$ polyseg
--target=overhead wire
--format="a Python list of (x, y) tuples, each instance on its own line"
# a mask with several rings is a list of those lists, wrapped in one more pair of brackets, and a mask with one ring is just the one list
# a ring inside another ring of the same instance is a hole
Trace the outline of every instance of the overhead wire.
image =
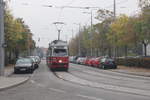
[[(122, 1), (116, 3), (117, 5), (130, 1), (128, 0), (122, 0)], [(113, 6), (113, 4), (110, 5), (105, 7), (105, 8), (109, 8)]]
[(65, 6), (69, 6), (76, 0), (72, 0), (63, 7), (61, 8), (58, 18), (58, 20), (59, 22), (61, 17)]

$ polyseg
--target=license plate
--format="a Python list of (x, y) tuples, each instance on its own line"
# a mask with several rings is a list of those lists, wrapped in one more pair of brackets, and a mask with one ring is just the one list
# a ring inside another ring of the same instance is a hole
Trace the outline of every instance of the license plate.
[(19, 70), (24, 71), (27, 69), (23, 68)]

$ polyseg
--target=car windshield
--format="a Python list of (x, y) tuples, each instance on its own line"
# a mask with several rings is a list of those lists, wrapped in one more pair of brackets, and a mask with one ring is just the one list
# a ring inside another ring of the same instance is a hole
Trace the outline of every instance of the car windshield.
[(17, 60), (16, 64), (31, 64), (32, 63), (30, 59), (21, 59)]

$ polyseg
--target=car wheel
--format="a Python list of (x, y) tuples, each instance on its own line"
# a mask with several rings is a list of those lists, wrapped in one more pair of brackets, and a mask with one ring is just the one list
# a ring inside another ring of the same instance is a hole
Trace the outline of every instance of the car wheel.
[(18, 74), (18, 70), (14, 70), (14, 73), (17, 74)]
[(30, 69), (27, 71), (32, 74), (34, 72), (32, 71), (34, 70)]
[(102, 69), (106, 69), (104, 65), (102, 65)]
[(117, 66), (115, 66), (114, 69), (117, 69)]

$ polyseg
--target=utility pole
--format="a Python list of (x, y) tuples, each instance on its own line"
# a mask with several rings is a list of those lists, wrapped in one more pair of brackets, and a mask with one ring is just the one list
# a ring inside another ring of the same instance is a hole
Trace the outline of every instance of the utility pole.
[(114, 20), (116, 17), (116, 0), (114, 0)]
[[(113, 8), (114, 16), (114, 22), (116, 18), (116, 0), (114, 0), (114, 10)], [(115, 59), (117, 55), (117, 48), (118, 47), (114, 46), (114, 55)], [(116, 37), (117, 39), (116, 35), (115, 38), (114, 42), (116, 43)]]
[(80, 36), (81, 28), (81, 24), (79, 23), (75, 23), (73, 24), (78, 25), (79, 29), (79, 33), (78, 44), (78, 56), (81, 56), (81, 46), (80, 42), (81, 44)]
[(93, 56), (93, 50), (92, 46), (93, 34), (93, 13), (91, 9), (91, 56)]
[(78, 49), (79, 47), (79, 56), (81, 56), (81, 46), (80, 42), (81, 44), (80, 35), (81, 25), (79, 23), (79, 39), (78, 37), (79, 41), (78, 47), (79, 45)]
[(4, 7), (5, 5), (3, 0), (0, 0), (0, 76), (3, 76), (4, 74), (4, 61), (5, 63), (4, 58), (5, 60), (4, 56), (5, 52), (4, 51)]
[(58, 30), (58, 40), (60, 40), (60, 34), (61, 30), (59, 28)]
[(93, 50), (92, 46), (93, 34), (93, 10), (94, 10), (96, 9), (91, 9), (91, 12), (82, 12), (84, 13), (92, 15), (91, 16), (91, 31), (90, 42), (91, 40), (90, 45), (90, 55), (93, 56)]

